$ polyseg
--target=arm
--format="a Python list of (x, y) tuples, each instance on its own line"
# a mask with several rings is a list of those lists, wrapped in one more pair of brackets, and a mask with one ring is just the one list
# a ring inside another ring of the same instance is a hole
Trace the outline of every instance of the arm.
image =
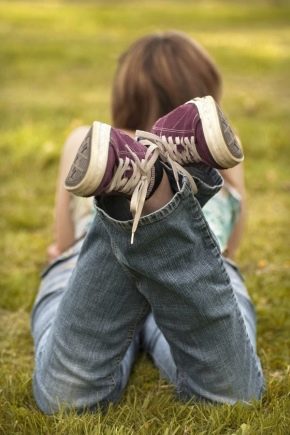
[(227, 256), (232, 259), (234, 259), (237, 250), (240, 245), (244, 230), (246, 218), (246, 196), (244, 176), (244, 168), (242, 163), (235, 167), (230, 169), (220, 171), (225, 181), (237, 190), (241, 197), (241, 207), (240, 214), (238, 218), (228, 243)]
[(64, 181), (80, 144), (83, 140), (88, 131), (88, 127), (79, 127), (71, 133), (64, 145), (63, 151), (60, 163), (56, 192), (54, 224), (54, 238), (55, 242), (49, 246), (47, 251), (48, 253), (49, 260), (52, 260), (59, 255), (73, 244), (75, 231), (70, 209), (70, 204), (71, 194), (64, 189)]

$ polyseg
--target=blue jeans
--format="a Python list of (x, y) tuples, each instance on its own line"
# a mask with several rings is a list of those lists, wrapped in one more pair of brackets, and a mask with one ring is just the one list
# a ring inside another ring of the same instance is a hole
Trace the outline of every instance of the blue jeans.
[[(128, 380), (141, 340), (162, 373), (174, 384), (181, 399), (203, 399), (223, 403), (231, 403), (259, 398), (263, 390), (263, 376), (255, 348), (255, 316), (252, 304), (237, 270), (223, 260), (216, 242), (201, 211), (202, 197), (196, 199), (185, 179), (182, 188), (164, 208), (141, 218), (133, 245), (129, 245), (132, 221), (118, 221), (97, 206), (95, 218), (77, 256), (78, 246), (50, 267), (43, 279), (41, 289), (33, 310), (32, 327), (35, 344), (34, 396), (40, 409), (46, 413), (56, 412), (60, 406), (71, 407), (80, 410), (102, 407), (120, 398)], [(205, 174), (208, 183), (200, 181), (200, 195), (217, 190), (219, 181), (218, 175)]]

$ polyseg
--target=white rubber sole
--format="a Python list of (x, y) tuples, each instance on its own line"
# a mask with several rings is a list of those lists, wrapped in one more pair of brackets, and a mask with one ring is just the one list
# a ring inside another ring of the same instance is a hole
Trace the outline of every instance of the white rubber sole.
[[(78, 165), (79, 156), (84, 159), (83, 154), (81, 150), (87, 139), (88, 141), (88, 135), (84, 140), (80, 146), (70, 170), (65, 182), (65, 189), (78, 196), (83, 196), (85, 197), (93, 195), (100, 185), (104, 177), (107, 165), (109, 148), (110, 142), (111, 126), (98, 122), (94, 122), (88, 134), (89, 135), (87, 164), (83, 168)], [(74, 184), (73, 174), (78, 171), (78, 182)]]
[[(187, 104), (194, 104), (198, 109), (203, 128), (203, 132), (210, 152), (213, 158), (221, 168), (229, 168), (244, 160), (244, 156), (241, 150), (241, 157), (234, 156), (230, 151), (229, 147), (224, 138), (222, 130), (223, 126), (219, 114), (217, 106), (214, 99), (210, 96), (208, 96), (201, 98), (197, 98), (188, 102)], [(233, 134), (233, 138), (238, 144), (238, 141)]]

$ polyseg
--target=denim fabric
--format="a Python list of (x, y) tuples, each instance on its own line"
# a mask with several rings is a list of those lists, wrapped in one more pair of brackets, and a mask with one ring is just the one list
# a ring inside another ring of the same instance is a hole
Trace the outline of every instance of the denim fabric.
[[(168, 341), (165, 338), (160, 329), (157, 325), (152, 312), (147, 317), (142, 327), (140, 340), (142, 344), (142, 349), (150, 355), (155, 365), (159, 370), (162, 376), (168, 380), (172, 384), (177, 385), (177, 370)], [(236, 297), (241, 314), (244, 320), (248, 335), (253, 349), (256, 349), (256, 316), (255, 311), (242, 278), (235, 264), (224, 258), (224, 265), (230, 279), (233, 290)], [(259, 362), (257, 361), (259, 367)]]
[[(83, 244), (76, 266), (73, 269), (72, 257), (66, 262), (56, 262), (50, 269), (44, 279), (32, 315), (32, 328), (35, 345), (35, 369), (33, 387), (35, 398), (41, 410), (48, 414), (58, 410), (59, 405), (71, 406), (80, 410), (106, 405), (110, 401), (117, 401), (126, 384), (138, 347), (138, 331), (149, 310), (148, 303), (136, 289), (134, 277), (116, 258), (113, 252), (109, 237), (97, 215)], [(71, 269), (70, 278), (67, 270)]]
[(201, 162), (200, 163), (196, 163), (186, 167), (186, 169), (193, 178), (196, 184), (198, 190), (195, 196), (199, 203), (202, 208), (205, 204), (220, 190), (224, 183), (222, 178), (218, 171), (212, 168)]
[[(47, 273), (47, 284), (44, 283), (33, 312), (32, 324), (36, 347), (35, 371), (33, 385), (35, 398), (40, 408), (47, 413), (56, 412), (60, 406), (74, 407), (79, 410), (98, 407), (119, 399), (126, 384), (139, 344), (140, 330), (151, 310), (160, 331), (160, 347), (166, 349), (165, 363), (155, 360), (161, 370), (176, 386), (181, 398), (188, 399), (195, 398), (229, 403), (259, 398), (263, 389), (263, 377), (255, 348), (255, 321), (252, 306), (234, 269), (225, 265), (216, 242), (204, 217), (199, 203), (184, 180), (182, 188), (164, 208), (141, 218), (133, 245), (129, 244), (132, 221), (118, 221), (97, 206), (95, 218), (83, 244), (78, 261), (70, 277), (56, 283), (54, 292), (49, 291), (49, 277), (66, 263), (58, 263)], [(56, 306), (51, 311), (51, 319), (41, 320), (49, 305), (49, 299)], [(149, 353), (153, 335), (149, 334), (147, 342)], [(146, 327), (142, 332), (146, 344)]]

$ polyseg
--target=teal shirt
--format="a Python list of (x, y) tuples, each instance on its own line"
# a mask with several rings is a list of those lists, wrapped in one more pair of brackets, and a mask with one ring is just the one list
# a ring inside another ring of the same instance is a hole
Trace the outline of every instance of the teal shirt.
[(207, 221), (219, 244), (222, 253), (225, 251), (227, 247), (228, 241), (232, 232), (240, 211), (240, 198), (235, 189), (226, 186), (213, 197), (209, 200), (203, 208), (203, 212)]

